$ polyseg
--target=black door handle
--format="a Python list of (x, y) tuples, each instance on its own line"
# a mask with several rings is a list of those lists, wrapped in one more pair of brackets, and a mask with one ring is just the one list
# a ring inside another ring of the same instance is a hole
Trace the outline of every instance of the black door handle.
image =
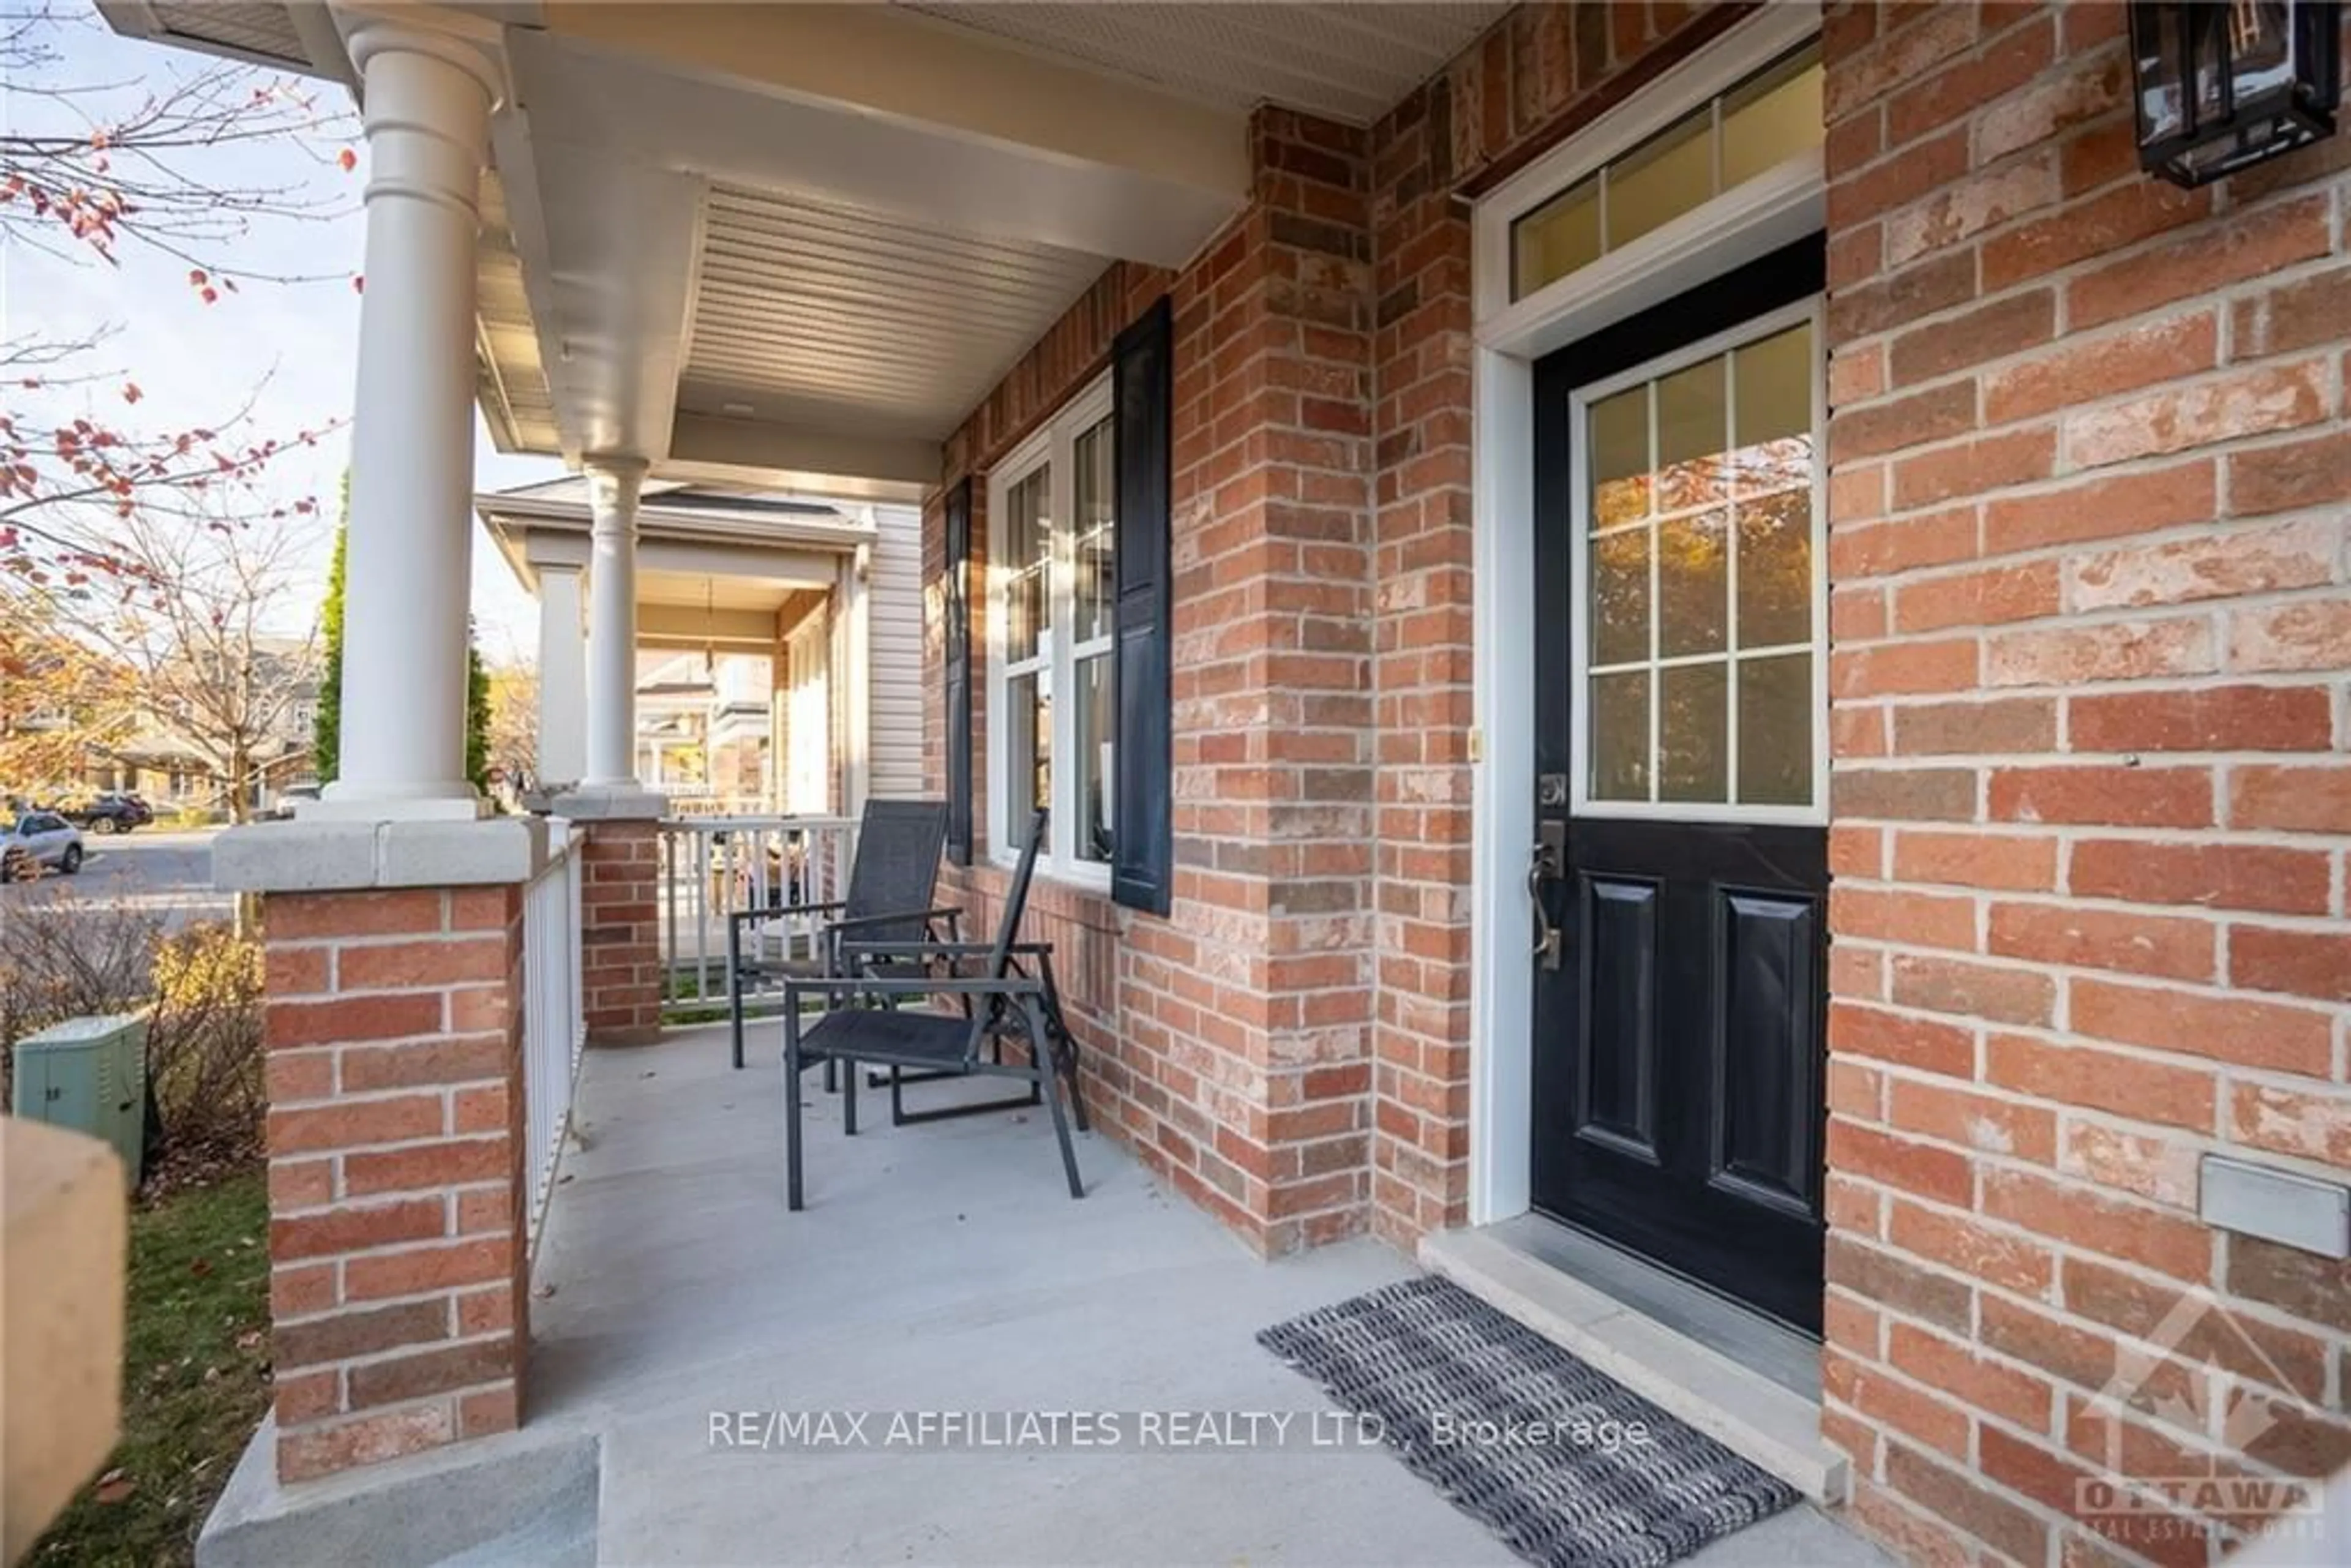
[(1527, 879), (1527, 888), (1539, 936), (1532, 955), (1547, 972), (1560, 969), (1563, 955), (1563, 931), (1551, 917), (1545, 894), (1549, 884), (1560, 877), (1561, 853), (1557, 845), (1545, 841), (1533, 847)]

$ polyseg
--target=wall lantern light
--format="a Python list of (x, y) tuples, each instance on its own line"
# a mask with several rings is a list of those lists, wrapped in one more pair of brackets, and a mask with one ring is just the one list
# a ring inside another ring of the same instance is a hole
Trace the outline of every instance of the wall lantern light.
[(2340, 88), (2340, 0), (2135, 0), (2127, 11), (2141, 167), (2185, 187), (2194, 187), (2332, 134)]

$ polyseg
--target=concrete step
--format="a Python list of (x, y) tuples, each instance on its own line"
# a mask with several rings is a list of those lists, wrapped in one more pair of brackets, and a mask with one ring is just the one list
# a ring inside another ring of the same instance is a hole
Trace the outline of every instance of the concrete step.
[[(1842, 1504), (1848, 1486), (1846, 1458), (1819, 1437), (1816, 1346), (1656, 1270), (1655, 1281), (1639, 1278), (1650, 1266), (1564, 1228), (1534, 1219), (1426, 1236), (1418, 1247), (1421, 1264), (1481, 1299), (1825, 1506)], [(1813, 1354), (1810, 1392), (1793, 1361)]]
[(601, 1486), (599, 1440), (569, 1433), (549, 1439), (528, 1431), (501, 1435), (301, 1483), (279, 1483), (274, 1471), (275, 1417), (266, 1417), (200, 1534), (195, 1552), (196, 1568), (285, 1568), (290, 1564), (333, 1563), (369, 1568), (591, 1568), (595, 1562)]

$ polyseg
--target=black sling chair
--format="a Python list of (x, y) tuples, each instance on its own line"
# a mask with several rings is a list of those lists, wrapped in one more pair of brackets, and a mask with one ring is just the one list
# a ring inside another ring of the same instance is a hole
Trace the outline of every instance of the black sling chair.
[[(1027, 1082), (1030, 1093), (982, 1106), (955, 1107), (953, 1113), (1031, 1105), (1041, 1098), (1050, 1113), (1071, 1197), (1085, 1195), (1058, 1081), (1065, 1077), (1079, 1131), (1088, 1130), (1078, 1086), (1075, 1043), (1061, 1020), (1049, 967), (1050, 945), (1017, 940), (1036, 860), (1046, 832), (1047, 812), (1034, 813), (993, 943), (872, 941), (846, 936), (840, 944), (841, 970), (833, 978), (793, 978), (786, 982), (784, 1076), (789, 1208), (803, 1208), (800, 1073), (814, 1062), (843, 1062), (842, 1106), (844, 1135), (856, 1134), (857, 1063), (892, 1069), (893, 1120), (908, 1121), (898, 1103), (897, 1074), (906, 1069), (943, 1076), (1002, 1076)], [(871, 1005), (910, 997), (956, 998), (962, 1015)], [(983, 1049), (994, 1035), (1026, 1039), (1026, 1061), (1007, 1061)], [(822, 1015), (802, 1025), (802, 998), (823, 1004)], [(920, 966), (926, 973), (907, 976), (908, 965)]]
[[(839, 944), (852, 935), (878, 940), (910, 941), (931, 936), (943, 923), (950, 940), (959, 937), (959, 910), (933, 907), (941, 856), (947, 834), (948, 809), (945, 800), (872, 799), (865, 803), (846, 889), (840, 902), (778, 904), (734, 911), (727, 915), (726, 931), (732, 1062), (736, 1070), (744, 1067), (746, 1002), (772, 1002), (783, 979), (841, 974)], [(796, 915), (820, 917), (813, 953), (804, 957), (790, 954), (789, 938), (782, 957), (771, 957), (760, 931), (772, 922)], [(836, 1087), (828, 1065), (827, 1090)]]

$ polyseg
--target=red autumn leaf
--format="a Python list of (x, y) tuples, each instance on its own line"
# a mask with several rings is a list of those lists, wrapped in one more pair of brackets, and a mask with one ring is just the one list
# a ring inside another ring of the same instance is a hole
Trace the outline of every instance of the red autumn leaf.
[(364, 289), (364, 275), (354, 275), (352, 278), (352, 286), (355, 292), (363, 293)]
[(135, 404), (141, 401), (143, 395), (142, 392), (135, 382), (126, 383), (123, 392), (123, 397), (127, 403)]
[(339, 152), (337, 160), (340, 167), (348, 173), (355, 169), (357, 161), (355, 152), (347, 146)]

